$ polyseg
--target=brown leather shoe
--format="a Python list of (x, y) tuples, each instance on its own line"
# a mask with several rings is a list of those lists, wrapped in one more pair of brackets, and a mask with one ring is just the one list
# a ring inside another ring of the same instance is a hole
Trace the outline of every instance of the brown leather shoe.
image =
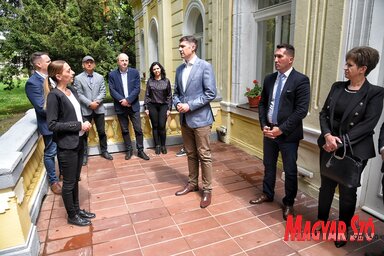
[(293, 215), (294, 217), (294, 207), (292, 206), (284, 205), (283, 210), (283, 216), (284, 220), (287, 220), (288, 215)]
[(62, 194), (62, 190), (61, 185), (57, 182), (55, 182), (51, 184), (51, 189), (54, 194), (62, 195), (60, 194)]
[(201, 208), (205, 208), (211, 204), (211, 193), (212, 195), (211, 191), (207, 190), (205, 190), (204, 192), (203, 190), (202, 200), (201, 198), (200, 206)]
[(197, 191), (199, 190), (198, 186), (193, 185), (189, 183), (183, 188), (183, 189), (176, 192), (175, 194), (176, 196), (180, 196), (188, 194), (190, 192)]
[(258, 196), (254, 199), (249, 201), (250, 204), (261, 204), (265, 202), (273, 202), (273, 199), (268, 198), (267, 195), (263, 194), (262, 194)]

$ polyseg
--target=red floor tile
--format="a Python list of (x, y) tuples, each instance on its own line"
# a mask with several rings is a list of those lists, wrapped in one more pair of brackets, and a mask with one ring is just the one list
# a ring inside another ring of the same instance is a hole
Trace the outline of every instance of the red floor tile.
[[(168, 147), (168, 155), (155, 155), (153, 149), (146, 149), (151, 158), (150, 162), (134, 157), (130, 160), (124, 160), (125, 153), (115, 153), (111, 162), (96, 156), (90, 157), (88, 165), (82, 169), (82, 180), (80, 184), (80, 207), (95, 212), (97, 216), (89, 227), (78, 227), (67, 224), (67, 217), (61, 196), (55, 195), (50, 191), (44, 200), (37, 222), (37, 227), (41, 246), (40, 255), (122, 255), (126, 256), (141, 255), (176, 255), (181, 256), (212, 255), (234, 255), (238, 256), (255, 255), (302, 255), (363, 255), (365, 251), (381, 253), (384, 243), (384, 238), (370, 243), (349, 242), (345, 247), (337, 249), (332, 242), (305, 241), (284, 241), (285, 222), (282, 217), (281, 200), (284, 196), (284, 182), (280, 179), (281, 171), (277, 174), (275, 202), (258, 205), (250, 205), (249, 201), (262, 191), (263, 167), (262, 161), (233, 146), (217, 142), (212, 144), (213, 159), (212, 204), (205, 209), (200, 209), (201, 191), (181, 196), (175, 196), (175, 192), (184, 187), (188, 179), (187, 157), (176, 157), (175, 153), (179, 151), (180, 146)], [(302, 215), (304, 220), (314, 221), (317, 217), (317, 200), (299, 191), (295, 203), (296, 213)], [(384, 223), (374, 219), (376, 234), (384, 235)], [(364, 220), (372, 216), (358, 209), (356, 213)], [(338, 210), (331, 209), (331, 219), (338, 219)]]

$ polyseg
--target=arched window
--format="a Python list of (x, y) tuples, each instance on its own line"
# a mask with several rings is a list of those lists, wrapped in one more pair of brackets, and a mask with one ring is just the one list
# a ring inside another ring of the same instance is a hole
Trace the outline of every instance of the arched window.
[(142, 31), (140, 32), (139, 47), (139, 51), (140, 69), (141, 77), (145, 78), (144, 72), (145, 73), (146, 73), (147, 67), (145, 60), (145, 49), (144, 36), (144, 32)]
[(205, 51), (204, 28), (204, 17), (203, 15), (205, 12), (203, 4), (199, 1), (195, 0), (196, 1), (191, 1), (191, 2), (187, 8), (186, 11), (183, 34), (186, 35), (194, 35), (198, 42), (197, 56), (203, 59), (205, 58)]
[(152, 62), (160, 60), (159, 59), (158, 48), (158, 24), (154, 17), (152, 19), (149, 26), (149, 39), (148, 43), (149, 59), (149, 66)]

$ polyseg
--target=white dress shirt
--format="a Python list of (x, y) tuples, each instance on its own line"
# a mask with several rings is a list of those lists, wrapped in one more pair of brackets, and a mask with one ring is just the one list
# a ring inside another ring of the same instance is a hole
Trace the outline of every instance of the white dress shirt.
[[(272, 123), (272, 118), (274, 106), (275, 100), (276, 92), (278, 85), (278, 83), (281, 73), (278, 73), (278, 75), (275, 82), (273, 92), (273, 96), (271, 100), (271, 102), (269, 106), (268, 115), (268, 122), (271, 123)], [(281, 88), (281, 93), (283, 90), (288, 77), (293, 69), (292, 66), (291, 68), (284, 73), (283, 73), (284, 75)]]
[(122, 72), (120, 71), (123, 87), (124, 93), (125, 98), (127, 98), (129, 94), (128, 87), (127, 72), (126, 70), (126, 72)]
[(197, 58), (196, 54), (190, 61), (186, 62), (185, 63), (186, 67), (183, 69), (182, 78), (182, 82), (183, 92), (185, 92), (189, 76), (191, 71), (193, 67), (193, 65)]

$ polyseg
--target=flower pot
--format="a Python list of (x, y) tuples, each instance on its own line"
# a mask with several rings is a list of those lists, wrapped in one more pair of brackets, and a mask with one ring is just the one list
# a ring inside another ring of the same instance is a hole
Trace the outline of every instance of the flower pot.
[(248, 97), (248, 101), (250, 109), (251, 108), (257, 108), (259, 104), (261, 97), (262, 96), (257, 96), (255, 97)]

